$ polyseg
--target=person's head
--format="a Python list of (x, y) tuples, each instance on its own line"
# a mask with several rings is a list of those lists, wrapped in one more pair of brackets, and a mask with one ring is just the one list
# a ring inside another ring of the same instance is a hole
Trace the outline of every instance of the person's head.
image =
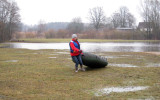
[(73, 34), (72, 36), (72, 40), (73, 39), (77, 41), (78, 39), (77, 35), (75, 34)]

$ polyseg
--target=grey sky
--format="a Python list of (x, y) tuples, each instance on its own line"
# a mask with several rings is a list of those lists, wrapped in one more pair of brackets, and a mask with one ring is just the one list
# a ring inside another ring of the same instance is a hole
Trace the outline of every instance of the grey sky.
[(70, 22), (73, 18), (77, 17), (81, 17), (82, 21), (86, 23), (88, 22), (87, 16), (88, 16), (89, 9), (95, 7), (100, 6), (101, 8), (102, 6), (106, 16), (110, 18), (111, 14), (118, 10), (121, 6), (126, 6), (128, 7), (130, 12), (137, 18), (137, 23), (142, 20), (141, 19), (140, 13), (138, 8), (140, 7), (140, 0), (15, 0), (17, 3), (20, 9), (20, 13), (21, 17), (23, 23), (31, 25), (32, 24), (38, 24), (39, 21), (42, 20), (46, 22)]

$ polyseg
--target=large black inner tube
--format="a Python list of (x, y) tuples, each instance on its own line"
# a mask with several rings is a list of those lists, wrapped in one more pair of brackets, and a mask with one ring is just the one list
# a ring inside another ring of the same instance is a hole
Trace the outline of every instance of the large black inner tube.
[(103, 57), (95, 55), (96, 54), (92, 54), (90, 53), (84, 52), (82, 56), (82, 58), (83, 64), (91, 68), (102, 68), (107, 66), (108, 64), (107, 59)]

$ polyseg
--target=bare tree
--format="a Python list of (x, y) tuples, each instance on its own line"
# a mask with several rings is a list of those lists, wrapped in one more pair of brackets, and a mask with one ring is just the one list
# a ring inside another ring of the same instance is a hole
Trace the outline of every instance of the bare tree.
[(120, 26), (120, 14), (118, 13), (114, 13), (111, 17), (111, 18), (114, 28), (116, 28)]
[(151, 9), (152, 13), (151, 11), (151, 17), (150, 18), (153, 24), (153, 38), (156, 39), (160, 39), (160, 0), (155, 0), (151, 1)]
[(135, 23), (135, 21), (136, 21), (134, 17), (129, 11), (127, 7), (120, 7), (119, 11), (118, 11), (112, 15), (112, 22), (114, 26), (114, 28), (121, 27), (125, 28), (126, 27), (133, 27)]
[(9, 15), (9, 9), (10, 5), (9, 2), (8, 2), (5, 0), (0, 0), (0, 42), (6, 41), (5, 40), (6, 33), (5, 35), (6, 31), (5, 33), (6, 29), (6, 24), (8, 21), (8, 19), (7, 19)]
[(72, 19), (72, 21), (67, 27), (68, 30), (73, 33), (81, 33), (84, 29), (84, 24), (82, 22), (81, 18), (77, 17), (79, 18), (76, 18)]
[(18, 24), (20, 21), (19, 9), (16, 3), (17, 2), (12, 1), (14, 2), (8, 2), (8, 0), (0, 0), (0, 42), (6, 41), (11, 39), (11, 38), (13, 34), (17, 30), (18, 26)]
[(105, 30), (108, 29), (108, 30), (113, 29), (114, 26), (113, 26), (111, 17), (107, 17), (106, 20), (105, 26)]
[(149, 4), (150, 6), (150, 0), (145, 0), (141, 5), (142, 10), (141, 13), (141, 14), (143, 18), (146, 23), (146, 27), (147, 29), (146, 33), (147, 33), (146, 37), (147, 39), (151, 39), (152, 37), (152, 33), (151, 32), (152, 28), (151, 21), (149, 17), (151, 12), (150, 13), (150, 9)]
[(120, 17), (120, 21), (121, 27), (126, 27), (127, 25), (127, 16), (129, 12), (128, 8), (126, 7), (122, 7), (119, 9)]
[(10, 6), (10, 10), (9, 21), (8, 30), (9, 28), (9, 33), (8, 38), (11, 39), (12, 37), (13, 31), (14, 33), (17, 29), (18, 31), (19, 26), (18, 26), (20, 22), (19, 8), (18, 7), (16, 3), (14, 2), (12, 2)]
[(160, 39), (160, 0), (144, 0), (146, 1), (142, 2), (141, 7), (141, 14), (145, 22), (150, 23), (148, 24), (147, 25), (147, 32), (146, 30), (147, 34), (147, 39), (152, 39), (152, 38), (156, 39)]
[(42, 32), (43, 34), (46, 30), (46, 25), (44, 21), (40, 20), (38, 25), (37, 28), (37, 33), (38, 37), (41, 37), (42, 36)]
[(128, 13), (127, 17), (127, 21), (128, 25), (130, 28), (135, 26), (136, 20), (134, 16), (130, 13)]
[(106, 16), (105, 18), (104, 12), (102, 7), (95, 7), (97, 8), (90, 9), (89, 12), (89, 19), (91, 23), (97, 31), (99, 29), (105, 24)]

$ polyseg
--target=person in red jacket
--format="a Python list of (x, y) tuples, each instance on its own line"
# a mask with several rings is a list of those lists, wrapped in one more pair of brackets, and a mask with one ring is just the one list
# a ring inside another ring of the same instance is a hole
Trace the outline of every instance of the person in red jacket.
[(80, 63), (81, 69), (79, 70), (85, 71), (85, 69), (83, 67), (83, 63), (81, 58), (82, 50), (80, 48), (80, 43), (79, 42), (76, 34), (73, 34), (72, 37), (72, 39), (69, 44), (70, 48), (70, 54), (74, 63), (75, 63), (75, 72), (78, 72), (78, 66)]

